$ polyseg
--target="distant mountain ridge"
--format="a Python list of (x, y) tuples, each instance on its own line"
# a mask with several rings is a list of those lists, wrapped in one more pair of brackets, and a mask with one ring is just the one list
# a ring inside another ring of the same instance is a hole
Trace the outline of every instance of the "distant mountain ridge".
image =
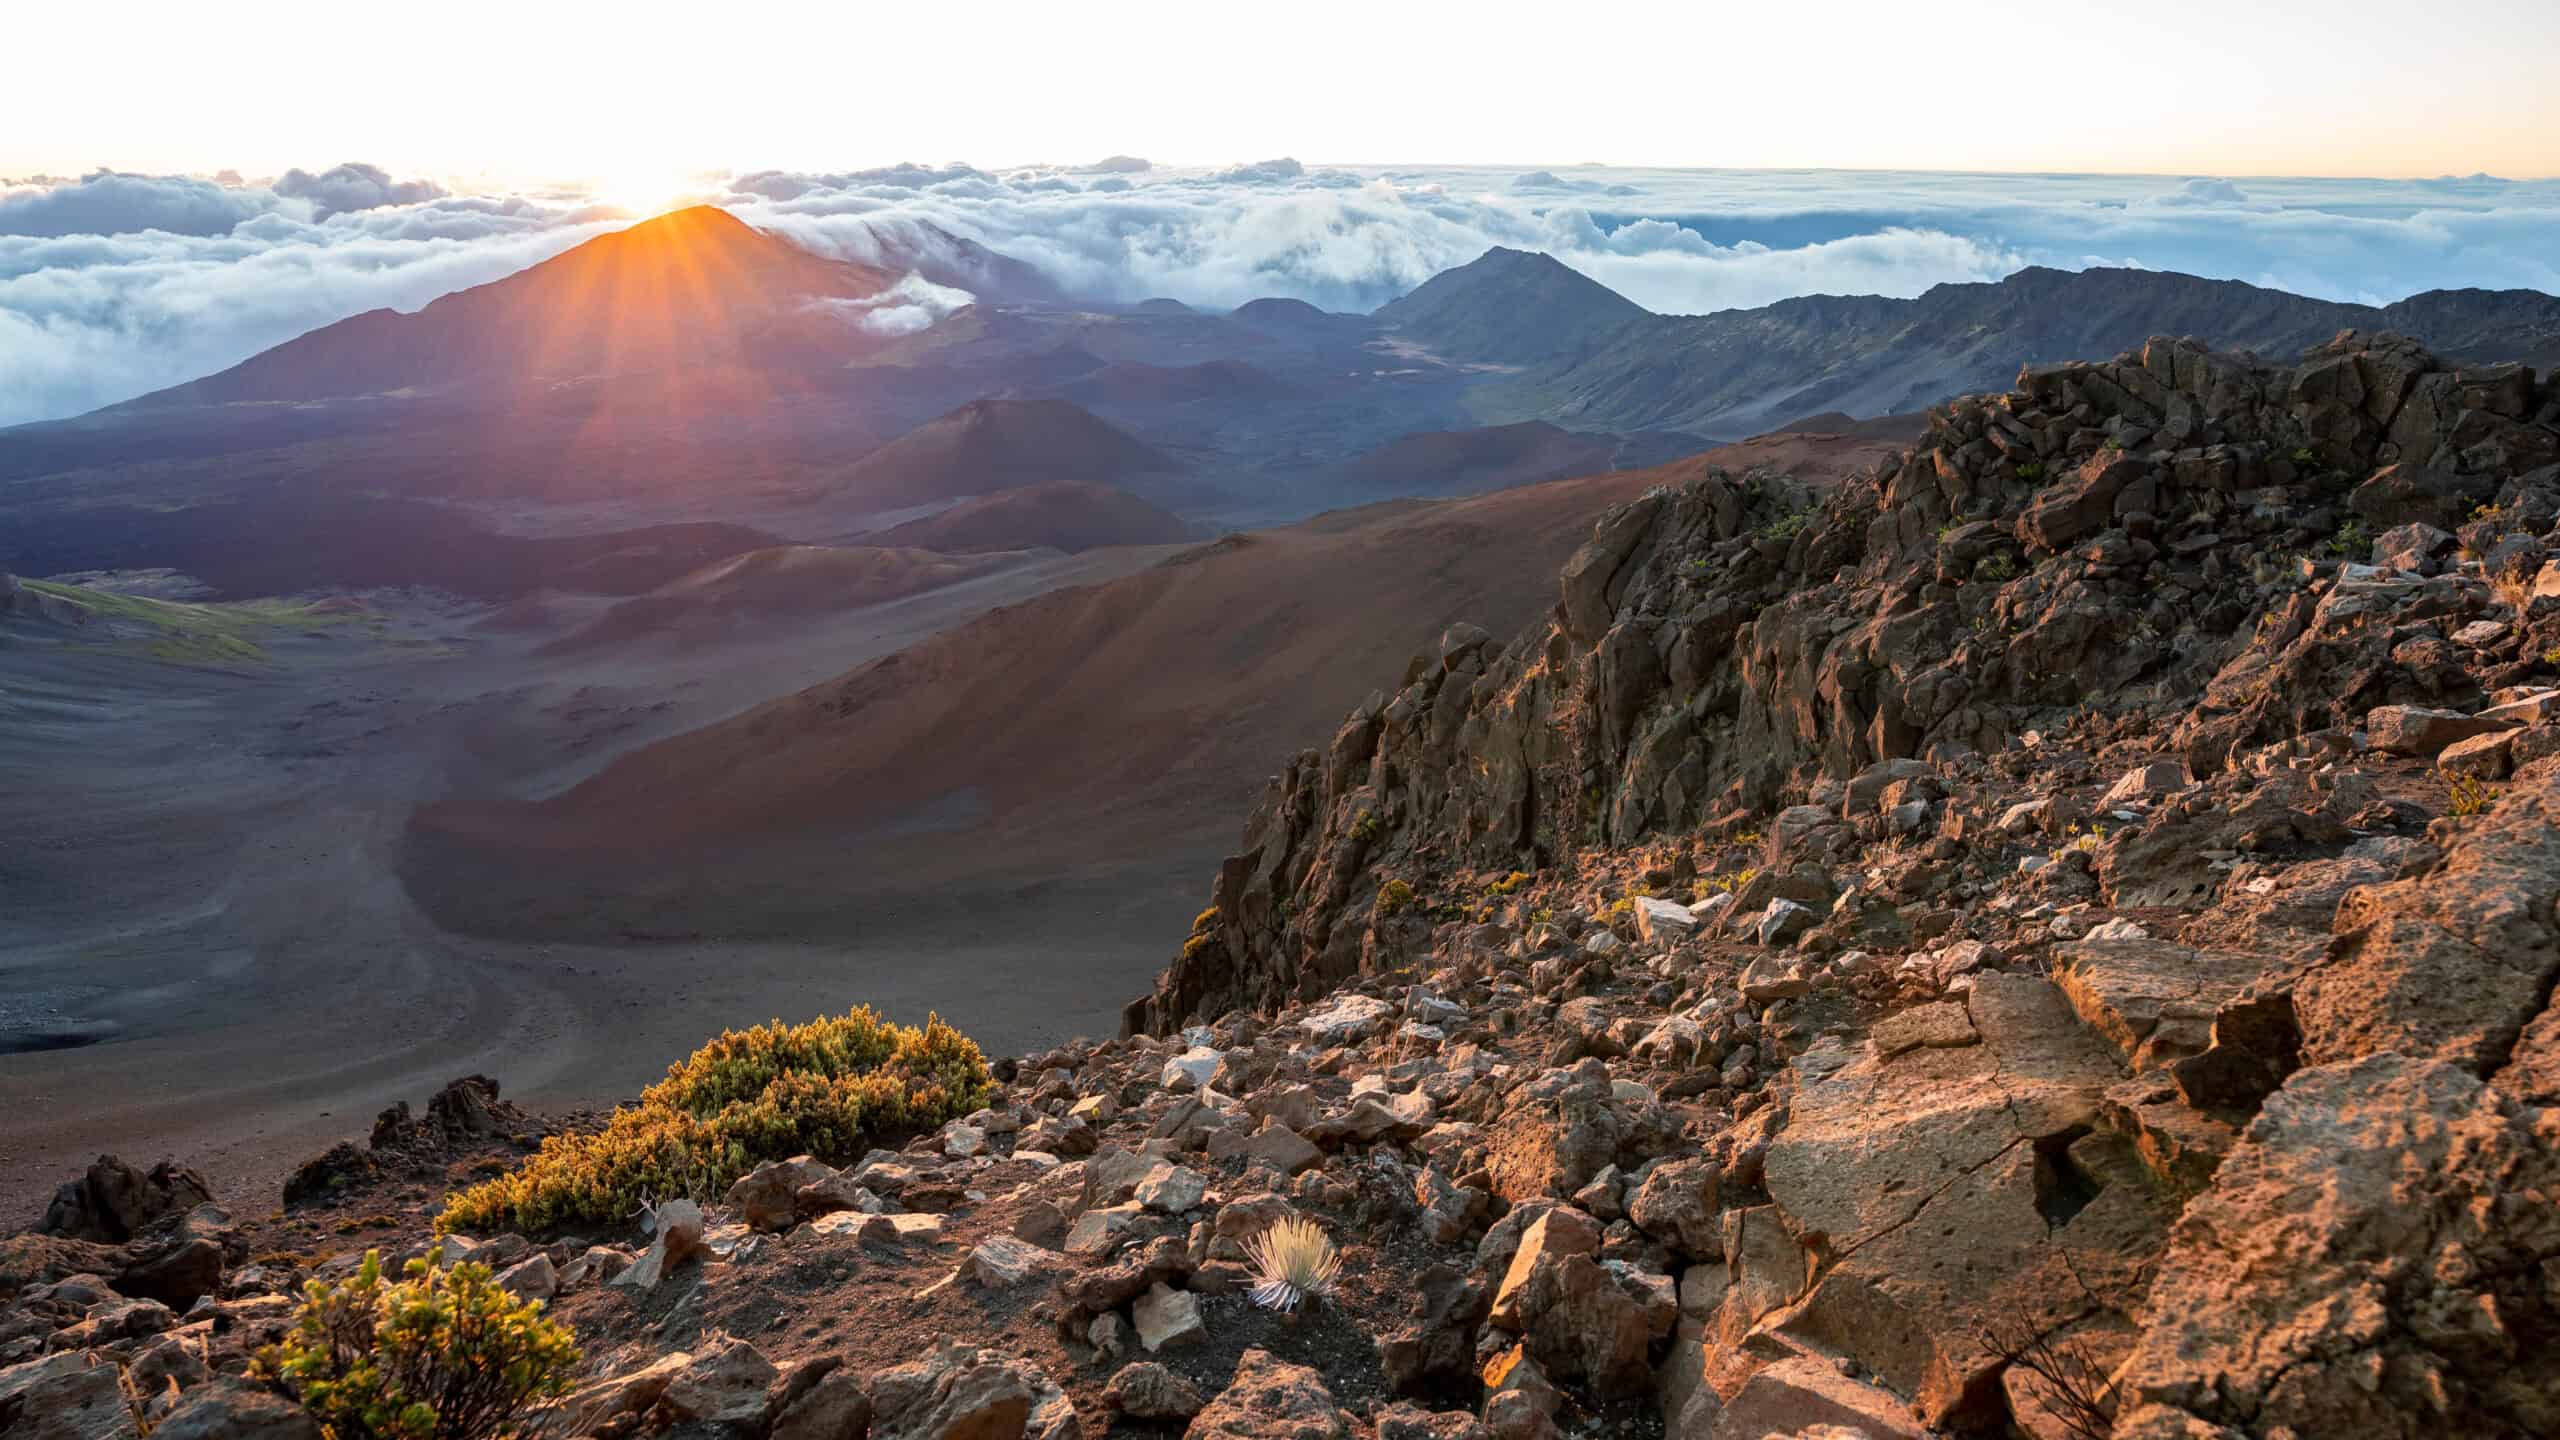
[(491, 379), (570, 379), (737, 361), (761, 332), (817, 302), (866, 300), (889, 288), (898, 277), (885, 269), (822, 258), (791, 242), (757, 230), (716, 207), (696, 206), (606, 234), (502, 279), (446, 295), (411, 313), (377, 308), (307, 333), (219, 373), (127, 402), (119, 411), (246, 401), (291, 401), (352, 396)]
[(2003, 389), (2025, 364), (2120, 352), (2158, 334), (2193, 335), (2216, 346), (2287, 358), (2344, 330), (2399, 331), (2453, 357), (2476, 362), (2520, 360), (2544, 369), (2560, 359), (2560, 298), (2533, 291), (2431, 291), (2383, 308), (2319, 300), (2245, 284), (2160, 271), (2029, 267), (1997, 282), (1940, 285), (1909, 301), (1875, 296), (1806, 296), (1756, 308), (1689, 316), (1654, 315), (1550, 257), (1498, 249), (1464, 267), (1443, 273), (1376, 314), (1391, 331), (1449, 361), (1516, 367), (1485, 382), (1472, 398), (1477, 415), (1489, 421), (1543, 418), (1590, 430), (1680, 429), (1721, 436), (1763, 430), (1791, 416), (1833, 410), (1862, 417), (1914, 412), (1953, 395)]
[[(291, 545), (248, 513), (366, 527), (363, 497), (462, 506), (481, 530), (582, 534), (601, 524), (596, 501), (631, 505), (610, 528), (731, 521), (778, 540), (826, 543), (1023, 487), (1066, 482), (1126, 492), (1188, 526), (1285, 524), (1319, 511), (1659, 463), (1726, 440), (1807, 428), (1899, 439), (1910, 417), (1954, 395), (2006, 388), (2023, 365), (2122, 352), (2164, 333), (2286, 358), (2343, 330), (2404, 332), (2458, 363), (2560, 364), (2560, 298), (2529, 291), (2435, 291), (2377, 308), (2164, 272), (2028, 268), (1996, 282), (1940, 285), (1917, 297), (1813, 296), (1693, 317), (1654, 314), (1550, 254), (1495, 248), (1366, 316), (1269, 296), (1225, 310), (1057, 299), (1033, 267), (922, 221), (878, 221), (858, 243), (759, 230), (716, 208), (660, 216), (407, 314), (371, 311), (316, 330), (215, 375), (82, 418), (0, 430), (0, 484), (10, 486), (0, 565), (156, 566), (208, 555), (166, 517), (195, 508), (261, 555), (216, 554), (232, 579), (337, 576), (340, 555), (374, 555), (390, 574), (419, 574), (420, 556), (382, 556), (378, 536), (342, 545)], [(1102, 544), (1165, 533), (1165, 517), (1063, 492), (976, 507), (924, 530), (955, 544)], [(973, 304), (918, 288), (909, 277), (972, 293)]]

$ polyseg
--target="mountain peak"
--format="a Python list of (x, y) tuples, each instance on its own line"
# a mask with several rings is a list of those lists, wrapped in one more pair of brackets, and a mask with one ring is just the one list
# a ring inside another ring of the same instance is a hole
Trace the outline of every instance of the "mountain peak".
[(551, 380), (679, 369), (734, 360), (750, 337), (815, 300), (863, 298), (885, 289), (895, 278), (881, 269), (822, 258), (710, 205), (668, 212), (592, 239), (503, 279), (440, 297), (412, 315), (378, 310), (311, 332), (211, 377), (134, 402), (144, 404), (301, 400), (511, 378)]
[(1652, 313), (1546, 253), (1494, 247), (1468, 264), (1443, 272), (1377, 312), (1376, 319), (1436, 349), (1518, 365), (1586, 352), (1633, 321), (1646, 319)]

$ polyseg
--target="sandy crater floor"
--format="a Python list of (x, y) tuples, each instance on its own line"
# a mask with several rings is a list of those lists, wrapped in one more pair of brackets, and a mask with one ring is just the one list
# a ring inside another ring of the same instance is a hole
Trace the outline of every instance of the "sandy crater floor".
[(476, 1071), (533, 1105), (601, 1105), (627, 1097), (720, 1027), (871, 1002), (904, 1019), (937, 1008), (998, 1052), (1115, 1028), (1119, 1003), (1146, 987), (1207, 870), (1192, 856), (1103, 882), (1023, 886), (975, 907), (961, 926), (930, 893), (908, 906), (868, 899), (861, 946), (693, 941), (626, 945), (534, 944), (464, 937), (440, 930), (412, 904), (395, 871), (402, 834), (416, 806), (449, 793), (548, 794), (632, 748), (822, 679), (994, 606), (1144, 564), (1146, 551), (1038, 561), (892, 604), (783, 626), (712, 649), (645, 643), (572, 660), (536, 657), (535, 648), (593, 612), (581, 601), (537, 628), (492, 624), (488, 608), (406, 593), (364, 596), (369, 617), (272, 638), (266, 663), (205, 669), (12, 625), (0, 638), (0, 1203), (14, 1220), (32, 1221), (54, 1185), (104, 1150), (146, 1163), (167, 1154), (203, 1168), (234, 1204), (264, 1205), (293, 1163), (344, 1136), (362, 1136), (379, 1108)]

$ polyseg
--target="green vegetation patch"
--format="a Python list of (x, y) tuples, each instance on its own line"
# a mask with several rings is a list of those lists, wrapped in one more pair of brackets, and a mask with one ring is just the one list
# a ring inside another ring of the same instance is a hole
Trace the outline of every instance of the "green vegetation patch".
[(985, 1106), (992, 1084), (980, 1047), (935, 1015), (921, 1029), (888, 1023), (868, 1007), (858, 1006), (843, 1016), (727, 1032), (680, 1063), (594, 1134), (552, 1136), (515, 1172), (455, 1193), (438, 1222), (441, 1229), (536, 1231), (573, 1223), (621, 1223), (645, 1204), (678, 1196), (711, 1201), (757, 1164), (807, 1154), (832, 1164), (847, 1164), (887, 1140), (928, 1130)]
[(360, 612), (322, 603), (275, 599), (210, 604), (161, 600), (94, 588), (27, 579), (20, 582), (28, 589), (79, 606), (101, 621), (148, 630), (138, 641), (142, 653), (170, 663), (215, 666), (265, 663), (268, 657), (260, 636), (285, 627), (310, 628), (347, 623), (360, 617)]
[(543, 1302), (518, 1298), (496, 1284), (488, 1267), (471, 1262), (446, 1270), (413, 1259), (403, 1280), (384, 1283), (379, 1252), (369, 1252), (358, 1272), (341, 1282), (310, 1281), (292, 1331), (256, 1356), (252, 1377), (283, 1386), (301, 1401), (331, 1440), (515, 1440), (541, 1432), (531, 1413), (571, 1390), (580, 1356), (569, 1329), (543, 1316)]

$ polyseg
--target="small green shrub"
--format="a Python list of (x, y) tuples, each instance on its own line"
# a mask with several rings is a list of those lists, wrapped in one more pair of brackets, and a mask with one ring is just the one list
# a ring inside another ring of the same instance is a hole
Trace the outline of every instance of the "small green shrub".
[(568, 1328), (544, 1317), (542, 1302), (520, 1299), (496, 1286), (487, 1266), (469, 1263), (445, 1270), (414, 1259), (401, 1282), (383, 1283), (379, 1252), (368, 1252), (360, 1271), (343, 1282), (310, 1281), (292, 1332), (257, 1355), (252, 1374), (292, 1391), (331, 1440), (510, 1440), (539, 1433), (528, 1412), (569, 1392), (580, 1356)]
[(535, 1231), (573, 1222), (619, 1222), (650, 1201), (678, 1195), (711, 1200), (758, 1163), (805, 1154), (836, 1164), (849, 1163), (887, 1136), (927, 1130), (985, 1105), (991, 1085), (978, 1045), (934, 1016), (921, 1029), (891, 1024), (861, 1005), (846, 1014), (794, 1026), (778, 1022), (724, 1034), (674, 1066), (631, 1107), (619, 1108), (600, 1132), (549, 1136), (535, 1155), (513, 1173), (454, 1194), (438, 1222), (442, 1230), (507, 1227)]
[(1509, 873), (1503, 878), (1488, 885), (1486, 893), (1490, 896), (1506, 896), (1515, 892), (1531, 878), (1528, 872), (1515, 870)]
[(1745, 867), (1729, 874), (1705, 877), (1696, 882), (1692, 892), (1695, 899), (1703, 900), (1715, 894), (1728, 894), (1737, 893), (1748, 886), (1758, 876), (1758, 867)]
[(2448, 814), (2465, 818), (2484, 814), (2496, 800), (2496, 788), (2487, 781), (2475, 776), (2439, 771), (2439, 775), (2446, 785), (2448, 794)]
[(2016, 577), (2018, 569), (2015, 559), (2003, 551), (1987, 556), (1976, 564), (1975, 573), (1976, 578), (1987, 583), (2004, 583)]
[(1788, 512), (1759, 526), (1756, 533), (1760, 538), (1772, 540), (1791, 540), (1808, 526), (1814, 516), (1810, 509)]
[(1390, 879), (1380, 887), (1375, 902), (1375, 911), (1379, 916), (1391, 918), (1411, 907), (1415, 900), (1415, 893), (1409, 883), (1399, 879)]
[(2029, 461), (2020, 463), (2014, 467), (2014, 473), (2019, 480), (2030, 482), (2040, 481), (2047, 473), (2045, 465), (2039, 461)]
[(1378, 813), (1373, 810), (1362, 812), (1349, 829), (1349, 834), (1354, 840), (1366, 842), (1375, 838), (1383, 830), (1383, 822)]

